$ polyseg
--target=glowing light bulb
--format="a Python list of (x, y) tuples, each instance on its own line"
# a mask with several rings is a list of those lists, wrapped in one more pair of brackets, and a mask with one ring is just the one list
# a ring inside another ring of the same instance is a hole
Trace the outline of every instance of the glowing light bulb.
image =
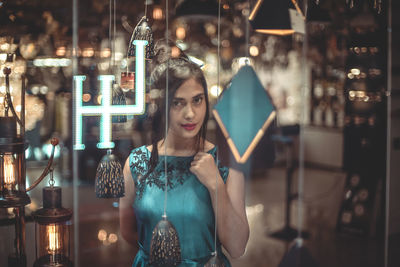
[(163, 12), (161, 8), (159, 7), (154, 7), (153, 12), (153, 19), (155, 20), (159, 20), (163, 19)]
[(3, 162), (4, 168), (4, 182), (8, 190), (9, 190), (13, 189), (15, 182), (15, 176), (16, 172), (15, 167), (15, 161), (12, 155), (4, 155), (4, 164)]
[(54, 224), (51, 224), (47, 226), (48, 242), (48, 252), (51, 254), (56, 254), (60, 250), (62, 246), (61, 243), (62, 239), (60, 237), (59, 227)]

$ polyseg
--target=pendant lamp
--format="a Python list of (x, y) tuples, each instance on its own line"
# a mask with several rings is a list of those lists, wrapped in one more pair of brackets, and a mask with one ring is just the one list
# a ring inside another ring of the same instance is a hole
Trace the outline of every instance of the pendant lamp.
[(320, 23), (320, 24), (331, 23), (332, 21), (329, 14), (328, 10), (322, 7), (320, 1), (311, 0), (307, 7), (307, 22)]
[(134, 57), (135, 55), (135, 47), (133, 43), (134, 40), (146, 40), (148, 43), (146, 47), (146, 51), (145, 58), (149, 60), (153, 58), (154, 54), (154, 46), (153, 33), (149, 24), (146, 16), (143, 16), (135, 28), (132, 34), (129, 44), (128, 48), (127, 57)]
[(295, 32), (304, 33), (304, 16), (296, 0), (258, 0), (255, 6), (249, 16), (250, 23), (255, 31), (266, 34), (283, 35), (289, 35)]
[(171, 222), (167, 220), (167, 216), (163, 216), (163, 218), (156, 226), (153, 231), (150, 249), (150, 262), (151, 266), (158, 267), (171, 267), (179, 265), (181, 260), (181, 253), (179, 240), (177, 231)]
[(301, 239), (297, 239), (288, 252), (282, 259), (278, 267), (294, 267), (292, 266), (301, 267), (317, 267), (319, 266), (316, 262), (311, 255), (309, 251), (306, 247), (302, 245), (303, 240)]
[(193, 21), (195, 20), (200, 21), (209, 20), (213, 18), (217, 18), (218, 14), (218, 4), (216, 0), (184, 0), (177, 3), (175, 10), (175, 18), (182, 18)]
[(238, 163), (246, 163), (251, 154), (274, 119), (276, 115), (275, 108), (269, 96), (257, 76), (253, 68), (248, 65), (244, 65), (233, 78), (231, 83), (223, 93), (220, 99), (213, 109), (213, 114), (230, 148), (233, 155)]
[[(124, 94), (119, 84), (113, 82), (112, 88), (112, 104), (115, 105), (126, 105), (126, 99)], [(112, 122), (115, 123), (123, 123), (127, 122), (127, 116), (125, 115), (118, 115), (112, 117)]]
[(225, 267), (225, 265), (221, 259), (219, 258), (217, 253), (212, 253), (214, 254), (204, 266), (205, 267)]
[[(167, 149), (166, 151), (168, 140), (168, 116), (165, 116), (164, 157), (164, 175), (165, 179), (164, 190), (164, 210), (161, 221), (158, 222), (152, 233), (152, 238), (150, 242), (150, 257), (149, 262), (151, 266), (160, 267), (171, 267), (178, 266), (181, 262), (181, 251), (178, 233), (173, 224), (167, 218), (167, 210), (168, 188), (169, 180), (167, 168)], [(166, 74), (165, 87), (165, 114), (169, 114), (168, 105), (169, 85), (169, 76)], [(166, 38), (168, 36), (169, 9), (168, 11), (169, 1), (166, 0)], [(166, 72), (168, 75), (169, 60), (166, 61)]]
[(96, 176), (95, 187), (96, 197), (101, 198), (118, 198), (124, 196), (124, 181), (122, 167), (117, 157), (113, 154), (111, 149), (108, 149), (107, 153), (101, 160), (97, 168), (96, 172)]
[(36, 225), (36, 232), (35, 236), (36, 240), (36, 260), (33, 267), (45, 267), (49, 266), (68, 267), (72, 267), (73, 263), (69, 260), (70, 254), (70, 232), (71, 225), (69, 222), (72, 216), (72, 211), (69, 209), (63, 208), (61, 202), (61, 188), (54, 186), (53, 174), (51, 173), (50, 186), (43, 188), (43, 208), (36, 211), (33, 215)]

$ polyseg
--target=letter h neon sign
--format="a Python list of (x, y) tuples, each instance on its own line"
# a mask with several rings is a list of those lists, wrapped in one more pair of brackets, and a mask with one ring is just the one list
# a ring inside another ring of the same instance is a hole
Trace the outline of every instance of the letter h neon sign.
[(112, 83), (115, 79), (114, 75), (101, 75), (97, 78), (100, 80), (100, 88), (102, 96), (101, 105), (95, 106), (83, 106), (82, 103), (83, 82), (87, 77), (83, 75), (74, 76), (74, 103), (75, 113), (74, 150), (81, 150), (85, 149), (85, 145), (82, 142), (82, 128), (83, 116), (101, 116), (100, 131), (100, 141), (97, 145), (98, 148), (106, 149), (107, 148), (112, 148), (116, 145), (112, 141), (112, 115), (139, 115), (145, 113), (145, 47), (148, 42), (144, 40), (134, 40), (133, 43), (136, 47), (135, 86), (135, 105), (112, 105)]

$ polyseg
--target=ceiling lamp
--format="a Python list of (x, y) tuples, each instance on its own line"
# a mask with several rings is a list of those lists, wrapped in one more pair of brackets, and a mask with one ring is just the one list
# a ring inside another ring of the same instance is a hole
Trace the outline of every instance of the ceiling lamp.
[(283, 35), (288, 35), (296, 32), (305, 33), (305, 18), (296, 0), (258, 0), (258, 1), (250, 14), (249, 19), (250, 23), (255, 31), (266, 34)]
[(332, 22), (328, 10), (322, 7), (320, 2), (318, 1), (313, 1), (315, 0), (311, 1), (310, 2), (307, 8), (307, 22), (311, 22), (323, 24), (324, 23), (328, 23)]
[(218, 4), (216, 0), (182, 0), (184, 1), (179, 1), (175, 9), (176, 10), (175, 17), (177, 18), (179, 17), (192, 20), (207, 20), (211, 18), (216, 18), (218, 15)]

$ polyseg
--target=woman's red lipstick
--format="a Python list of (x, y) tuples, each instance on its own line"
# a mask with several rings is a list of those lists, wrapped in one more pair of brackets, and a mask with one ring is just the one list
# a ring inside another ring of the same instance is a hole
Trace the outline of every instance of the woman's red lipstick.
[(196, 125), (197, 124), (182, 124), (181, 126), (186, 130), (191, 131), (195, 129)]

